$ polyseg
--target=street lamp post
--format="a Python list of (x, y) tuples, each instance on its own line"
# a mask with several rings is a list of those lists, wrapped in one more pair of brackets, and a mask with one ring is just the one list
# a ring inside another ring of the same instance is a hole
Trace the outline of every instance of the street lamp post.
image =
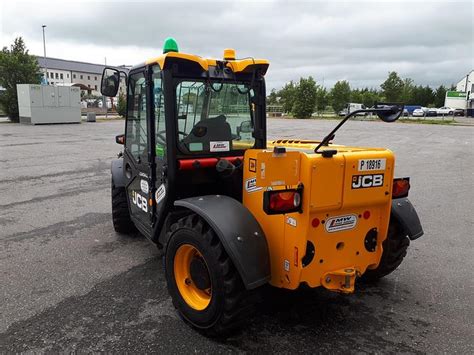
[(43, 38), (44, 56), (44, 76), (46, 84), (48, 85), (47, 71), (46, 58), (46, 53), (45, 36), (45, 27), (47, 27), (46, 25), (42, 25)]

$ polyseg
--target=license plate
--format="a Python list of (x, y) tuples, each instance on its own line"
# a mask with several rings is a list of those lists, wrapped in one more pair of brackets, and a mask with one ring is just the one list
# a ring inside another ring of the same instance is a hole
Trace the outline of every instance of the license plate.
[(383, 159), (360, 159), (358, 162), (358, 171), (368, 171), (385, 170), (386, 166), (386, 160), (385, 158)]

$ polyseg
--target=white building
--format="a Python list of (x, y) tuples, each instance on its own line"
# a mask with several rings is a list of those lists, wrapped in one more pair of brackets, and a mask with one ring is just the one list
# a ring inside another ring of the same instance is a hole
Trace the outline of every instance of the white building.
[(474, 70), (471, 70), (466, 76), (457, 83), (456, 87), (456, 91), (469, 93), (468, 94), (468, 95), (474, 92)]
[[(66, 86), (79, 86), (84, 93), (100, 96), (100, 86), (103, 70), (105, 65), (54, 58), (37, 56), (38, 63), (43, 73), (46, 67), (47, 73), (47, 80), (49, 85)], [(125, 82), (123, 79), (120, 88), (119, 93), (125, 93)], [(129, 67), (125, 66), (119, 66), (118, 69), (128, 72)]]
[(472, 70), (456, 84), (456, 91), (447, 91), (445, 101), (445, 106), (455, 108), (460, 108), (466, 110), (466, 115), (470, 117), (474, 117), (474, 70)]

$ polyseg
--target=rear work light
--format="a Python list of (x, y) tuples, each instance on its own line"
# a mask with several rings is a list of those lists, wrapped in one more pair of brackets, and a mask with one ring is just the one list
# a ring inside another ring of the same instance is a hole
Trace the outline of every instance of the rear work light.
[(263, 210), (269, 215), (274, 214), (281, 214), (293, 212), (301, 212), (302, 194), (303, 189), (301, 187), (297, 189), (288, 189), (284, 190), (268, 191), (264, 192)]
[(410, 187), (410, 179), (407, 177), (403, 178), (397, 178), (393, 180), (392, 198), (400, 198), (407, 197)]

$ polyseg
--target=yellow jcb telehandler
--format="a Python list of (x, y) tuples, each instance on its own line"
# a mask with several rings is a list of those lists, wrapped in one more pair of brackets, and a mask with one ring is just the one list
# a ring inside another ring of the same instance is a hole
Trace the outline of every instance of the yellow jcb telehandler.
[(116, 137), (116, 142), (124, 145), (123, 153), (112, 164), (112, 211), (114, 229), (120, 233), (129, 233), (136, 229), (163, 250), (165, 274), (170, 295), (178, 312), (187, 322), (207, 335), (223, 334), (240, 325), (253, 309), (260, 289), (265, 285), (294, 290), (303, 284), (345, 293), (353, 292), (357, 277), (372, 280), (385, 276), (397, 268), (406, 254), (409, 243), (424, 234), (418, 216), (408, 198), (409, 178), (394, 178), (395, 158), (390, 150), (382, 148), (351, 147), (332, 144), (335, 132), (352, 116), (370, 111), (386, 122), (395, 121), (403, 111), (403, 104), (377, 104), (372, 108), (350, 112), (322, 141), (278, 139), (267, 143), (265, 74), (269, 65), (268, 60), (249, 58), (237, 59), (234, 49), (225, 49), (223, 59), (208, 59), (180, 52), (174, 39), (166, 39), (162, 55), (134, 67), (126, 74), (110, 67), (104, 70), (101, 88), (102, 94), (112, 97), (117, 95), (122, 75), (127, 77), (127, 109), (125, 133)]

